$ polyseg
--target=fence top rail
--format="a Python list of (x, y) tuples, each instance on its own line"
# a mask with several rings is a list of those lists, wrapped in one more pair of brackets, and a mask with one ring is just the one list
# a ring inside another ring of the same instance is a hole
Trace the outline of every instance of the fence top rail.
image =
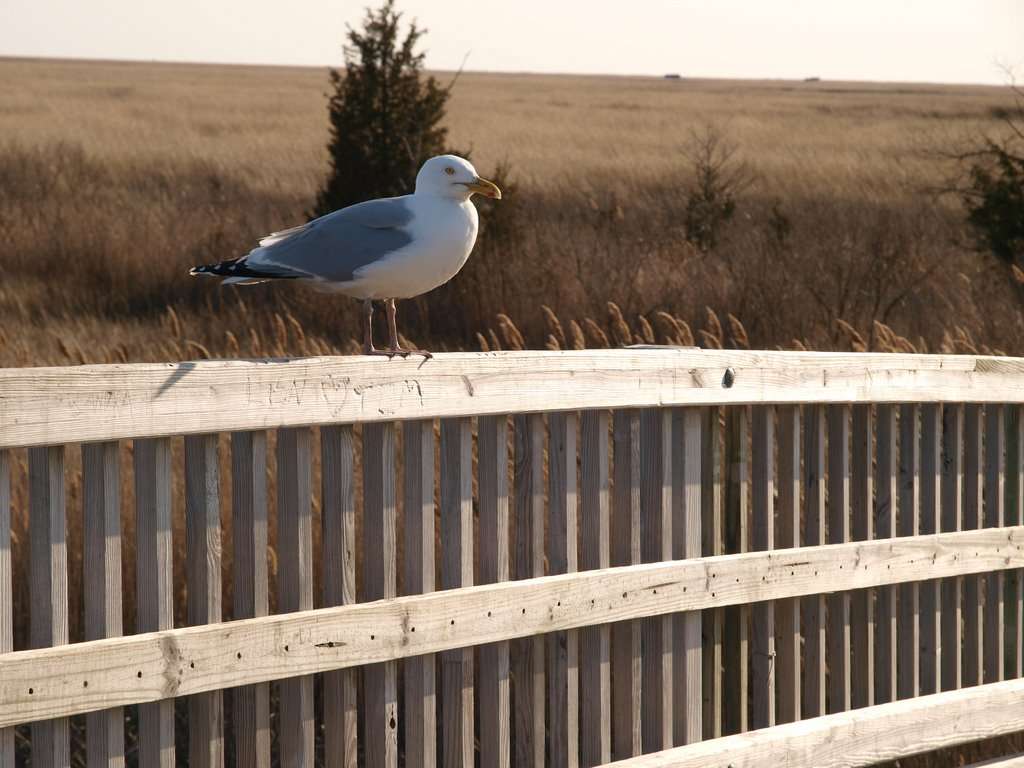
[(1024, 358), (972, 356), (719, 350), (643, 347), (612, 350), (445, 353), (428, 360), (413, 358), (320, 357), (253, 361), (213, 360), (167, 364), (102, 365), (0, 369), (0, 448), (306, 425), (602, 408), (730, 404), (826, 402), (1024, 402)]

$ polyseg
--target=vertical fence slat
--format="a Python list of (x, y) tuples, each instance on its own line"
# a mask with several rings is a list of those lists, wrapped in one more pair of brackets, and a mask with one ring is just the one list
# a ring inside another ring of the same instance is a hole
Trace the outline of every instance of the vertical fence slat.
[[(701, 557), (702, 545), (702, 465), (704, 416), (700, 408), (674, 409), (672, 421), (672, 508), (673, 558), (686, 559)], [(702, 611), (689, 611), (674, 615), (673, 640), (673, 670), (675, 682), (673, 720), (674, 742), (680, 745), (701, 741), (703, 727), (702, 704)]]
[[(920, 509), (920, 534), (933, 534), (939, 531), (939, 505), (941, 497), (941, 484), (942, 416), (940, 407), (932, 403), (921, 405)], [(922, 695), (939, 692), (941, 688), (940, 672), (941, 668), (941, 586), (938, 580), (930, 580), (919, 583), (920, 609), (920, 652), (921, 656), (920, 691)]]
[[(368, 601), (391, 598), (397, 595), (396, 544), (395, 424), (378, 422), (363, 425), (363, 538), (364, 598)], [(397, 662), (390, 661), (368, 665), (364, 669), (365, 733), (364, 750), (367, 768), (395, 768), (398, 761), (398, 727)]]
[[(823, 405), (805, 405), (804, 450), (805, 519), (804, 546), (817, 546), (825, 544), (826, 526), (825, 491), (826, 461), (825, 418)], [(802, 599), (802, 619), (805, 642), (802, 704), (804, 717), (816, 717), (826, 714), (826, 604), (823, 594)]]
[[(536, 413), (515, 416), (515, 468), (514, 472), (515, 494), (515, 579), (525, 579), (544, 575), (544, 509), (543, 454), (544, 428), (543, 417)], [(543, 768), (545, 761), (544, 736), (545, 730), (544, 637), (536, 636), (513, 641), (510, 646), (510, 660), (514, 685), (514, 741), (513, 764), (517, 768)]]
[[(752, 411), (752, 521), (751, 542), (753, 551), (771, 550), (774, 545), (774, 409), (770, 406), (753, 406)], [(762, 601), (752, 605), (752, 709), (751, 724), (754, 729), (775, 726), (775, 650), (774, 601)]]
[[(852, 407), (852, 462), (851, 503), (853, 540), (865, 541), (874, 538), (873, 514), (872, 437), (872, 411), (870, 405), (859, 404)], [(853, 655), (851, 666), (851, 704), (856, 708), (874, 705), (874, 633), (873, 590), (863, 589), (851, 594), (851, 620)]]
[[(964, 411), (964, 486), (963, 529), (968, 530), (981, 527), (982, 499), (983, 488), (982, 475), (983, 461), (981, 407), (975, 404), (967, 404)], [(963, 684), (968, 687), (981, 684), (983, 677), (983, 611), (981, 585), (982, 575), (964, 576), (963, 583), (963, 616), (964, 624), (963, 663)]]
[[(725, 553), (732, 554), (748, 551), (748, 461), (749, 455), (747, 410), (742, 406), (726, 408), (725, 457), (727, 472), (725, 510)], [(748, 623), (750, 612), (748, 605), (726, 607), (724, 614), (723, 639), (723, 731), (728, 734), (748, 731)]]
[[(416, 420), (403, 423), (403, 470), (405, 594), (420, 594), (433, 591), (435, 587), (435, 487), (434, 426), (432, 420)], [(406, 659), (404, 663), (405, 713), (405, 765), (420, 767), (433, 766), (436, 762), (436, 659), (432, 653)], [(484, 499), (484, 455), (481, 451), (481, 503)], [(484, 508), (482, 503), (480, 520), (483, 536)], [(482, 558), (481, 569), (486, 566)]]
[[(672, 481), (671, 410), (652, 408), (641, 412), (641, 542), (643, 562), (669, 561), (672, 557), (672, 508), (671, 501)], [(642, 620), (642, 739), (644, 753), (670, 748), (673, 741), (672, 615), (646, 618)]]
[[(1007, 476), (1011, 481), (1011, 491), (1006, 512), (1008, 525), (1024, 525), (1024, 408), (1016, 404), (1012, 408), (1011, 431), (1009, 438), (1013, 444), (1013, 450), (1007, 452)], [(1013, 676), (1024, 677), (1024, 568), (1008, 574), (1008, 579), (1012, 579), (1015, 593), (1012, 624), (1013, 630)]]
[[(481, 583), (503, 582), (509, 580), (508, 418), (503, 415), (478, 418), (479, 566)], [(510, 669), (508, 641), (484, 645), (480, 649), (479, 692), (480, 750), (480, 764), (498, 768), (508, 768), (510, 761)]]
[[(441, 420), (441, 491), (442, 589), (450, 589), (473, 585), (472, 446), (471, 421), (467, 418)], [(441, 656), (443, 724), (442, 755), (445, 768), (468, 768), (474, 764), (473, 648), (464, 648), (444, 652)]]
[[(919, 532), (920, 495), (920, 464), (918, 407), (915, 403), (900, 406), (899, 433), (899, 463), (898, 524), (900, 536), (916, 536)], [(920, 664), (919, 584), (908, 583), (900, 586), (899, 592), (898, 673), (898, 692), (900, 698), (909, 698), (918, 696), (920, 688), (919, 676)]]
[[(267, 509), (267, 444), (265, 431), (231, 433), (232, 470), (233, 614), (234, 619), (266, 616), (268, 612), (268, 578), (267, 555), (268, 522)], [(234, 690), (232, 715), (237, 765), (270, 768), (269, 687), (267, 682), (239, 687)]]
[[(612, 566), (639, 564), (641, 557), (640, 530), (640, 475), (639, 420), (638, 411), (618, 409), (613, 416), (613, 504), (611, 554)], [(641, 754), (641, 630), (639, 621), (622, 621), (612, 625), (612, 741), (613, 758), (617, 760)]]
[[(777, 407), (777, 423), (778, 454), (777, 471), (778, 536), (777, 545), (781, 548), (800, 547), (800, 467), (800, 433), (801, 425), (799, 406), (788, 405)], [(784, 723), (799, 720), (801, 715), (801, 665), (800, 661), (801, 637), (799, 599), (780, 600), (776, 604), (777, 631), (776, 652), (776, 679), (778, 691), (778, 721)]]
[[(353, 430), (350, 425), (321, 427), (322, 496), (321, 500), (324, 606), (348, 605), (356, 602), (355, 463)], [(324, 742), (325, 764), (327, 768), (356, 768), (358, 752), (357, 703), (357, 668), (325, 672), (323, 680), (324, 714)], [(433, 515), (431, 511), (431, 554), (433, 543)]]
[[(897, 534), (898, 463), (896, 407), (889, 404), (879, 404), (876, 409), (876, 451), (875, 504), (876, 530), (879, 538), (894, 538)], [(894, 702), (898, 697), (897, 649), (898, 611), (896, 586), (888, 586), (878, 589), (876, 606), (875, 703)]]
[[(581, 417), (580, 457), (581, 469), (581, 538), (580, 567), (585, 570), (602, 569), (610, 567), (610, 549), (608, 412), (602, 411), (584, 411)], [(611, 762), (610, 632), (609, 624), (581, 629), (581, 681), (580, 692), (581, 755), (584, 768)], [(482, 759), (482, 764), (497, 764)]]
[[(221, 599), (221, 549), (218, 438), (216, 434), (189, 436), (185, 438), (186, 530), (186, 563), (188, 624), (192, 626), (217, 623), (222, 620)], [(190, 696), (188, 700), (189, 765), (198, 768), (216, 768), (224, 765), (223, 742), (223, 696), (220, 690)]]
[[(850, 405), (829, 405), (827, 409), (828, 420), (828, 543), (841, 543), (850, 541)], [(849, 591), (829, 596), (828, 602), (828, 640), (829, 696), (830, 710), (834, 712), (849, 710), (851, 705), (851, 687), (850, 666), (851, 646), (850, 619), (851, 597)]]
[[(115, 441), (82, 445), (84, 551), (83, 566), (85, 622), (85, 640), (122, 636), (122, 584), (120, 514), (120, 445)], [(87, 714), (86, 720), (88, 766), (106, 766), (110, 768), (124, 765), (124, 728), (123, 709), (118, 707)]]
[[(959, 404), (948, 404), (943, 407), (942, 417), (941, 492), (941, 528), (943, 532), (960, 531), (963, 525), (962, 511), (963, 501), (963, 467), (962, 452), (964, 408)], [(956, 690), (962, 686), (962, 620), (961, 597), (963, 580), (960, 576), (942, 580), (941, 589), (941, 637), (942, 653), (941, 664), (942, 690)]]
[[(0, 654), (11, 652), (13, 648), (13, 601), (11, 547), (11, 497), (10, 474), (10, 453), (5, 449), (0, 449)], [(14, 755), (14, 727), (0, 728), (0, 768), (15, 768)]]
[[(278, 608), (282, 614), (313, 609), (312, 550), (311, 431), (307, 428), (282, 428), (277, 431), (277, 518)], [(312, 768), (314, 761), (314, 727), (313, 676), (308, 675), (280, 681), (279, 686), (280, 705), (279, 728), (280, 762), (286, 768)]]
[[(990, 404), (985, 407), (985, 459), (984, 527), (1002, 527), (1004, 519), (1005, 490), (1004, 479), (1005, 423), (1003, 405)], [(1004, 573), (998, 572), (985, 575), (984, 650), (984, 679), (985, 684), (1004, 680)]]
[[(549, 566), (551, 575), (577, 571), (577, 419), (575, 414), (559, 412), (548, 415), (549, 437)], [(557, 768), (578, 766), (579, 703), (578, 636), (577, 629), (548, 634), (551, 673), (549, 680), (549, 756), (549, 763)]]
[[(701, 510), (703, 537), (702, 551), (705, 556), (721, 555), (723, 550), (721, 472), (721, 460), (719, 411), (718, 407), (705, 407), (702, 412), (701, 483)], [(702, 622), (704, 641), (702, 678), (703, 694), (703, 735), (705, 739), (716, 738), (722, 735), (722, 667), (723, 661), (722, 634), (724, 613), (722, 608), (713, 608), (703, 611)]]

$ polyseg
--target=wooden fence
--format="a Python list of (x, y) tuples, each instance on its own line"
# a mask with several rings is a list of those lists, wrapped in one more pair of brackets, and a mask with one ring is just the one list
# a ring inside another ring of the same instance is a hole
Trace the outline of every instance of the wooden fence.
[[(90, 765), (174, 766), (176, 750), (193, 766), (271, 766), (593, 766), (621, 759), (626, 766), (853, 766), (1024, 730), (1024, 667), (1021, 653), (1024, 552), (1024, 359), (980, 357), (645, 349), (442, 355), (428, 361), (339, 358), (0, 370), (0, 768), (30, 749), (32, 766), (70, 766), (69, 728), (83, 713)], [(26, 558), (31, 620), (26, 648), (13, 649), (11, 562)], [(68, 576), (67, 516), (83, 521), (83, 570)], [(174, 572), (175, 490), (183, 477), (185, 572)], [(66, 461), (81, 443), (81, 507), (66, 504)], [(122, 523), (134, 519), (135, 575), (122, 574)], [(69, 589), (82, 591), (84, 635), (69, 638)], [(187, 626), (174, 626), (174, 593), (187, 586)], [(134, 616), (122, 627), (122, 583), (134, 583)], [(230, 433), (229, 477), (221, 478), (222, 433)], [(27, 510), (10, 501), (18, 484), (27, 485)], [(29, 535), (12, 539), (12, 510)], [(120, 475), (129, 440), (133, 472)]]

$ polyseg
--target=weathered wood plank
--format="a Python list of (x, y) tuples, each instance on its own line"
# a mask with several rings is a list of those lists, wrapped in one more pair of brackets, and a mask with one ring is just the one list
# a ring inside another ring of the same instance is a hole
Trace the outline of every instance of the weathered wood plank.
[[(1024, 409), (1020, 406), (1013, 406), (1015, 417), (1015, 451), (1012, 464), (1008, 459), (1008, 476), (1013, 476), (1015, 492), (1013, 503), (1007, 510), (1007, 524), (1020, 525), (1024, 524)], [(1013, 578), (1016, 592), (1014, 621), (1015, 629), (1014, 641), (1015, 673), (1016, 677), (1024, 677), (1024, 570), (1018, 570)]]
[[(752, 410), (752, 445), (751, 449), (752, 467), (752, 521), (751, 542), (753, 551), (765, 551), (774, 548), (774, 409), (770, 406), (754, 406)], [(752, 677), (752, 703), (751, 724), (754, 729), (775, 726), (775, 605), (771, 601), (752, 605), (751, 627)]]
[[(920, 531), (920, 458), (918, 405), (906, 404), (900, 407), (899, 426), (899, 477), (898, 500), (898, 529), (901, 536), (916, 536)], [(898, 637), (898, 693), (900, 698), (916, 697), (920, 692), (920, 657), (919, 584), (903, 584), (899, 592)]]
[[(442, 562), (441, 585), (444, 590), (473, 585), (472, 433), (470, 419), (445, 419), (441, 423), (441, 520)], [(473, 648), (461, 648), (444, 652), (441, 657), (442, 675), (442, 762), (445, 768), (463, 768), (474, 764), (474, 691)]]
[(967, 768), (1020, 768), (1024, 767), (1024, 755), (1012, 755), (1006, 757), (996, 758), (967, 766)]
[[(1005, 467), (1004, 463), (1005, 441), (1005, 424), (1003, 406), (999, 404), (989, 404), (985, 407), (984, 508), (984, 527), (999, 527), (1003, 525), (1005, 514)], [(985, 576), (984, 643), (983, 681), (989, 683), (1004, 680), (1004, 574), (1000, 573)]]
[[(828, 437), (828, 538), (830, 543), (850, 542), (850, 407), (845, 405), (831, 405), (827, 407)], [(831, 712), (851, 709), (851, 640), (850, 619), (851, 597), (848, 592), (831, 595), (828, 599), (827, 637), (829, 676), (829, 702)]]
[[(11, 548), (11, 494), (10, 471), (10, 453), (4, 449), (0, 449), (0, 655), (13, 651), (13, 598)], [(0, 728), (0, 768), (15, 768), (14, 728)]]
[(1019, 705), (1024, 689), (1024, 681), (1015, 680), (972, 689), (936, 694), (782, 726), (748, 735), (725, 738), (612, 764), (616, 768), (757, 768), (767, 765), (785, 765), (789, 768), (850, 768), (866, 766), (1012, 732), (1024, 728), (1024, 716)]
[[(479, 565), (480, 582), (484, 584), (508, 581), (510, 573), (509, 555), (508, 418), (504, 416), (482, 417), (478, 420)], [(511, 760), (510, 745), (510, 688), (509, 643), (499, 642), (480, 647), (479, 694), (480, 747), (480, 764), (499, 768), (508, 768)]]
[[(581, 519), (580, 566), (582, 570), (596, 570), (610, 567), (609, 446), (609, 420), (607, 411), (583, 411), (580, 420)], [(586, 768), (611, 761), (611, 727), (610, 628), (606, 624), (581, 630), (580, 691), (581, 763)]]
[[(189, 436), (185, 438), (186, 538), (187, 619), (190, 626), (219, 623), (222, 619), (221, 602), (221, 548), (218, 434)], [(223, 695), (220, 690), (191, 696), (188, 702), (189, 765), (199, 768), (221, 768), (224, 763), (223, 734)]]
[[(892, 538), (897, 536), (898, 465), (898, 445), (897, 408), (889, 404), (879, 404), (876, 408), (875, 516), (877, 537)], [(891, 702), (898, 700), (898, 620), (897, 587), (885, 587), (877, 591), (876, 610), (875, 703)]]
[[(137, 631), (141, 633), (170, 629), (173, 625), (173, 563), (171, 507), (172, 479), (170, 438), (135, 440), (133, 448), (136, 504), (136, 551), (137, 573), (136, 601)], [(173, 700), (164, 699), (153, 703), (141, 704), (139, 708), (139, 761), (141, 765), (173, 768), (175, 763), (174, 717)]]
[[(514, 422), (514, 441), (515, 545), (514, 578), (520, 580), (542, 576), (544, 572), (544, 494), (543, 474), (544, 426), (542, 415), (516, 415)], [(544, 643), (542, 637), (530, 637), (510, 644), (510, 665), (514, 688), (513, 715), (514, 719), (513, 764), (517, 768), (543, 768), (545, 759), (545, 704)], [(520, 620), (528, 614), (523, 613)]]
[[(672, 424), (671, 409), (655, 409), (642, 410), (640, 418), (641, 484), (641, 554), (643, 563), (651, 563), (672, 560)], [(672, 640), (673, 620), (671, 616), (656, 616), (643, 619), (642, 638), (643, 657), (641, 690), (643, 715), (641, 724), (644, 753), (669, 748), (673, 743), (673, 701)]]
[[(364, 600), (371, 601), (394, 598), (397, 593), (396, 540), (397, 514), (396, 497), (395, 428), (393, 422), (364, 425), (362, 438), (363, 500), (363, 582)], [(365, 734), (364, 750), (367, 768), (393, 768), (397, 765), (399, 721), (397, 681), (397, 665), (393, 660), (367, 666), (364, 670)], [(367, 624), (363, 632), (376, 637), (376, 625)]]
[[(613, 414), (613, 489), (611, 564), (616, 567), (641, 563), (640, 523), (640, 461), (639, 416), (636, 410), (618, 410)], [(639, 621), (625, 621), (611, 625), (612, 657), (612, 753), (615, 760), (641, 754), (641, 630)]]
[[(749, 551), (748, 503), (749, 434), (746, 408), (738, 407), (726, 409), (725, 438), (725, 459), (728, 472), (725, 505), (725, 553), (739, 553)], [(748, 728), (748, 642), (749, 606), (741, 605), (724, 611), (723, 641), (724, 655), (723, 684), (723, 732), (728, 733), (745, 732)]]
[[(356, 602), (356, 555), (355, 502), (355, 457), (353, 428), (347, 425), (321, 427), (322, 498), (321, 503), (322, 545), (324, 606), (350, 605)], [(353, 669), (325, 672), (323, 683), (324, 711), (324, 754), (326, 768), (356, 768), (358, 752), (357, 701), (357, 671)], [(408, 473), (417, 466), (416, 457), (409, 454), (409, 440), (406, 440), (406, 493), (410, 494)], [(430, 521), (431, 564), (433, 541), (433, 515), (431, 510)], [(416, 517), (410, 523), (407, 498), (407, 526), (415, 525)], [(410, 563), (415, 556), (415, 551), (406, 550)], [(407, 672), (416, 659), (407, 662)], [(433, 571), (432, 564), (429, 573), (432, 585)], [(432, 487), (433, 471), (429, 475)]]
[[(233, 598), (233, 619), (264, 617), (268, 614), (268, 572), (267, 557), (268, 545), (267, 484), (267, 441), (265, 432), (236, 432), (231, 435), (232, 480)], [(236, 688), (233, 699), (233, 725), (237, 763), (255, 768), (270, 768), (269, 687), (265, 682)]]
[[(983, 460), (981, 407), (968, 403), (964, 411), (964, 487), (963, 526), (965, 530), (981, 528), (984, 486), (982, 478)], [(974, 576), (963, 579), (964, 644), (963, 649), (963, 684), (969, 686), (981, 684), (983, 679), (983, 597), (981, 588), (982, 578)]]
[[(83, 511), (84, 542), (83, 567), (85, 619), (85, 640), (92, 640), (123, 635), (120, 509), (121, 490), (120, 477), (120, 445), (115, 442), (82, 445)], [(124, 767), (124, 716), (121, 707), (88, 714), (86, 722), (88, 766)], [(5, 527), (0, 519), (0, 532)], [(4, 579), (0, 572), (0, 585)]]
[[(852, 532), (853, 540), (864, 541), (875, 538), (873, 519), (873, 481), (872, 468), (873, 446), (871, 405), (858, 404), (852, 408), (852, 436), (851, 493)], [(875, 671), (874, 646), (875, 622), (873, 606), (873, 591), (862, 590), (851, 594), (851, 637), (852, 647), (851, 676), (851, 704), (855, 709), (874, 705), (874, 689)]]
[[(920, 533), (932, 534), (941, 530), (939, 525), (942, 473), (942, 415), (941, 406), (934, 404), (923, 404), (920, 409), (921, 432), (920, 485)], [(941, 657), (942, 651), (941, 624), (941, 586), (937, 579), (919, 584), (920, 614), (920, 690), (921, 694), (938, 693), (941, 689)]]
[[(824, 406), (813, 404), (804, 407), (804, 493), (805, 499), (804, 546), (818, 546), (826, 544), (826, 421)], [(803, 717), (808, 718), (826, 715), (826, 597), (818, 594), (802, 600), (802, 619), (805, 642), (804, 653), (804, 673), (802, 695)]]
[[(282, 613), (312, 610), (313, 605), (311, 464), (311, 431), (305, 428), (286, 428), (277, 431), (277, 519), (278, 609)], [(312, 768), (314, 761), (314, 725), (313, 676), (305, 675), (279, 682), (279, 740), (281, 765), (286, 768)], [(283, 652), (287, 657), (292, 649), (291, 643), (283, 643)]]
[[(706, 406), (703, 410), (701, 467), (702, 517), (703, 538), (702, 549), (704, 556), (722, 555), (724, 551), (722, 509), (721, 464), (722, 456), (719, 408)], [(716, 738), (722, 735), (723, 683), (723, 648), (722, 635), (725, 613), (719, 608), (705, 610), (702, 620), (704, 639), (702, 679), (703, 689), (703, 738)]]
[(1024, 568), (1024, 525), (924, 536), (637, 565), (471, 587), (462, 589), (200, 627), (191, 627), (3, 655), (0, 659), (0, 727), (109, 707), (366, 664), (615, 621), (752, 602), (1013, 569)]
[[(403, 425), (403, 469), (405, 594), (421, 594), (435, 590), (435, 444), (434, 425), (431, 420), (407, 421)], [(405, 706), (405, 759), (407, 765), (428, 768), (436, 764), (436, 659), (432, 654), (407, 659), (404, 666)], [(484, 472), (485, 435), (481, 432), (481, 524), (482, 534), (485, 521), (484, 484), (491, 476)], [(481, 560), (481, 570), (492, 565)]]
[[(801, 419), (799, 406), (782, 406), (777, 409), (778, 433), (778, 534), (777, 545), (783, 548), (800, 547), (801, 492), (801, 462), (800, 449)], [(801, 716), (801, 634), (799, 601), (791, 599), (777, 602), (776, 676), (779, 701), (777, 719), (782, 722), (798, 721)]]
[[(284, 361), (197, 361), (188, 363), (0, 369), (0, 447), (9, 447), (307, 425), (578, 409), (758, 403), (834, 402), (1023, 402), (1024, 393), (1019, 385), (1024, 360), (994, 357), (663, 349), (651, 349), (438, 354), (432, 360), (383, 360), (358, 357), (306, 358)], [(722, 386), (728, 370), (731, 386)]]
[[(577, 419), (575, 413), (559, 412), (548, 415), (549, 443), (548, 457), (549, 501), (548, 537), (549, 541), (549, 570), (551, 574), (569, 573), (577, 571)], [(558, 768), (573, 768), (579, 764), (579, 692), (578, 631), (570, 630), (548, 635), (550, 665), (549, 688), (549, 764)]]
[[(943, 408), (942, 464), (941, 495), (942, 510), (940, 523), (942, 532), (960, 531), (963, 526), (963, 426), (964, 410), (961, 404), (946, 404)], [(942, 690), (956, 690), (962, 686), (962, 611), (961, 603), (962, 578), (954, 578), (942, 580), (942, 625), (941, 629), (942, 657)]]

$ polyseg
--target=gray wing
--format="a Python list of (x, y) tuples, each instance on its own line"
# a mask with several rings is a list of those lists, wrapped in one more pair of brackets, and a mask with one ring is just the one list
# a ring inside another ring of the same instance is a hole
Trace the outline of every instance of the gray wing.
[(347, 282), (352, 280), (356, 271), (411, 243), (412, 239), (407, 227), (413, 216), (406, 196), (368, 201), (344, 208), (314, 220), (304, 225), (272, 234), (262, 239), (259, 246), (244, 258), (246, 267), (267, 277), (299, 277), (331, 282)]

